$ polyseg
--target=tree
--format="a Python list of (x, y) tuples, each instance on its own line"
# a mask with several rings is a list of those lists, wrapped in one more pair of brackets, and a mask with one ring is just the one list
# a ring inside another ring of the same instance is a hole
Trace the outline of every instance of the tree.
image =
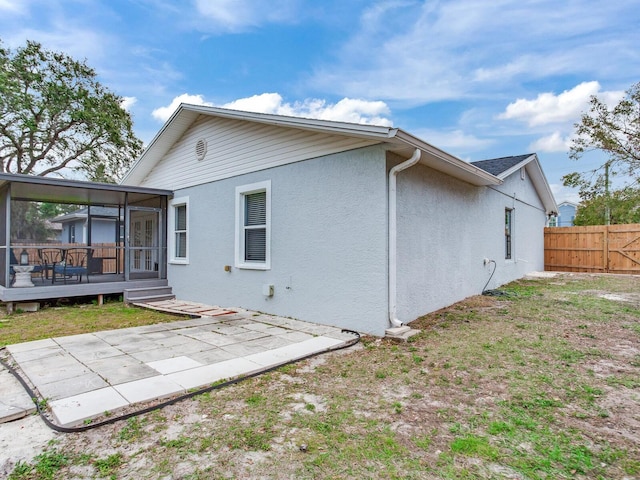
[[(592, 171), (580, 173), (574, 172), (563, 177), (563, 185), (578, 188), (582, 202), (586, 205), (595, 205), (599, 203), (603, 206), (603, 217), (598, 223), (610, 224), (611, 220), (611, 203), (615, 197), (627, 199), (617, 204), (633, 207), (638, 204), (628, 203), (630, 198), (638, 199), (635, 185), (640, 183), (640, 83), (636, 83), (625, 94), (624, 98), (614, 107), (610, 108), (595, 96), (591, 96), (589, 112), (582, 115), (580, 122), (575, 125), (576, 135), (570, 148), (569, 157), (577, 161), (590, 151), (602, 151), (609, 157), (603, 165)], [(628, 179), (619, 191), (611, 192), (612, 179), (621, 174)], [(619, 219), (628, 215), (618, 215)]]
[(640, 189), (628, 187), (612, 191), (608, 199), (603, 195), (595, 196), (587, 200), (582, 201), (577, 211), (574, 221), (574, 225), (578, 226), (591, 225), (602, 225), (608, 212), (610, 224), (619, 224), (640, 223)]
[(84, 62), (77, 61), (65, 54), (44, 50), (39, 43), (28, 41), (25, 47), (19, 48), (14, 52), (3, 47), (0, 39), (0, 170), (9, 173), (33, 174), (43, 176), (54, 174), (62, 175), (70, 169), (83, 174), (87, 179), (113, 182), (120, 178), (142, 149), (142, 143), (133, 133), (131, 116), (122, 106), (122, 98), (111, 92), (98, 82), (96, 72)]

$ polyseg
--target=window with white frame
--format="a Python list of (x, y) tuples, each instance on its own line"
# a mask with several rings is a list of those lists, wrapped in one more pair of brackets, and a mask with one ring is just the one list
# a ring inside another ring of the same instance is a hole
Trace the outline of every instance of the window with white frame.
[(169, 223), (171, 230), (171, 234), (169, 238), (170, 242), (170, 261), (173, 263), (188, 263), (188, 197), (172, 199), (169, 211)]
[(251, 269), (270, 269), (270, 199), (271, 181), (265, 181), (236, 188), (236, 267)]
[(513, 209), (506, 208), (505, 211), (505, 259), (512, 259), (512, 239), (513, 217)]

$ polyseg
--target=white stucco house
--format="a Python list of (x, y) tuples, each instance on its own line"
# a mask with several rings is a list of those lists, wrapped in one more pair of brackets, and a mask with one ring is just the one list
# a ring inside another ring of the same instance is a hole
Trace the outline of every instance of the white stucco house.
[(78, 243), (116, 243), (122, 240), (124, 235), (123, 220), (123, 213), (118, 208), (112, 207), (84, 207), (52, 219), (51, 221), (62, 226), (58, 238), (59, 242)]
[(574, 226), (574, 222), (579, 206), (578, 204), (573, 202), (567, 201), (563, 201), (558, 204), (558, 212), (557, 216), (553, 219), (554, 221), (552, 226), (563, 227), (569, 227)]
[(289, 117), (182, 104), (170, 118), (124, 178), (123, 185), (173, 190), (166, 221), (168, 241), (167, 278), (177, 298), (230, 307), (234, 306), (382, 335), (387, 329), (481, 292), (495, 267), (489, 289), (543, 268), (543, 228), (557, 207), (536, 155), (532, 154), (467, 163), (398, 128)]

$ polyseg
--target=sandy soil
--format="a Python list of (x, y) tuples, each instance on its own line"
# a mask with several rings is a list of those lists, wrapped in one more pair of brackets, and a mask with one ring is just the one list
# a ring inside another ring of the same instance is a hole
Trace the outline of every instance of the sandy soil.
[(59, 437), (60, 434), (48, 428), (39, 416), (35, 415), (31, 415), (21, 419), (6, 423), (0, 424), (0, 478), (4, 478), (12, 471), (15, 464), (20, 461), (29, 462), (36, 456), (42, 452), (51, 441)]
[[(146, 434), (133, 440), (115, 441), (126, 427), (122, 422), (77, 434), (59, 434), (49, 429), (39, 417), (35, 416), (0, 425), (0, 479), (8, 475), (19, 461), (29, 462), (53, 441), (64, 451), (90, 452), (103, 457), (120, 451), (127, 460), (117, 478), (139, 478), (140, 472), (149, 472), (155, 457), (149, 453), (161, 443), (196, 436), (202, 443), (208, 435), (215, 437), (217, 423), (232, 422), (246, 414), (246, 401), (227, 399), (222, 413), (216, 418), (195, 401), (184, 401), (163, 409), (156, 418), (148, 421)], [(488, 381), (481, 392), (460, 390), (456, 398), (446, 397), (452, 390), (439, 386), (438, 382), (465, 383), (465, 371), (453, 372), (447, 365), (450, 359), (438, 358), (432, 362), (427, 359), (419, 367), (426, 381), (430, 382), (418, 397), (410, 386), (374, 380), (368, 385), (359, 384), (361, 402), (356, 403), (355, 415), (365, 417), (380, 415), (380, 397), (402, 409), (402, 415), (389, 414), (394, 434), (410, 446), (412, 438), (438, 428), (445, 432), (424, 456), (424, 461), (434, 465), (450, 439), (449, 430), (455, 423), (443, 417), (459, 409), (484, 411), (506, 396), (504, 381)], [(606, 331), (577, 324), (572, 318), (557, 322), (557, 331), (568, 344), (585, 351), (596, 349), (609, 355), (589, 357), (580, 368), (591, 371), (595, 379), (604, 379), (612, 375), (633, 376), (637, 370), (631, 366), (640, 358), (640, 345), (628, 329), (608, 325)], [(595, 400), (596, 405), (608, 414), (601, 417), (565, 415), (566, 426), (590, 432), (589, 437), (594, 444), (605, 443), (614, 446), (640, 445), (640, 425), (637, 390), (605, 386)], [(291, 431), (275, 439), (270, 453), (241, 449), (230, 452), (221, 448), (206, 459), (200, 451), (188, 458), (176, 455), (172, 462), (174, 474), (164, 478), (182, 478), (208, 462), (226, 465), (239, 476), (270, 458), (283, 469), (302, 451), (306, 454), (307, 445), (292, 444), (298, 433)], [(328, 390), (324, 395), (310, 393), (304, 383), (309, 380), (307, 374), (322, 373), (330, 356), (322, 356), (306, 361), (291, 377), (284, 372), (268, 387), (275, 398), (288, 388), (292, 391), (280, 406), (280, 415), (284, 424), (293, 415), (311, 411), (322, 413), (327, 409)], [(592, 290), (576, 294), (602, 297), (613, 301), (639, 305), (639, 293), (614, 293)], [(486, 478), (522, 478), (520, 474), (503, 465), (486, 463)], [(500, 299), (477, 297), (475, 309), (500, 310)], [(424, 319), (419, 327), (429, 329), (446, 317), (445, 313)], [(346, 355), (342, 363), (357, 365), (357, 351), (350, 350), (330, 355)], [(75, 465), (73, 473), (77, 479), (92, 475), (92, 468)], [(374, 339), (369, 349), (384, 341)], [(336, 379), (341, 370), (336, 370), (329, 378)], [(372, 372), (380, 366), (368, 365)], [(322, 388), (316, 384), (316, 392), (322, 392)], [(556, 298), (559, 305), (566, 299)], [(449, 331), (452, 327), (439, 325)]]

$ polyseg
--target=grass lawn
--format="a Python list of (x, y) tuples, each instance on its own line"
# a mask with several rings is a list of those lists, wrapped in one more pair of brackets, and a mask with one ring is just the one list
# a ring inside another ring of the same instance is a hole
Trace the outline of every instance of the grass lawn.
[(108, 302), (103, 305), (91, 304), (79, 304), (63, 307), (47, 307), (37, 312), (25, 313), (19, 311), (10, 315), (0, 315), (0, 347), (23, 342), (48, 338), (144, 325), (174, 320), (176, 316), (152, 310), (126, 306), (121, 302)]
[[(366, 336), (356, 348), (307, 360), (220, 390), (208, 393), (154, 412), (84, 433), (62, 435), (30, 464), (18, 463), (10, 479), (70, 478), (171, 478), (194, 479), (233, 478), (324, 479), (362, 478), (399, 479), (475, 479), (640, 478), (640, 277), (565, 275), (549, 278), (517, 281), (502, 288), (509, 296), (474, 297), (414, 321), (412, 325), (423, 333), (403, 344)], [(22, 325), (45, 321), (74, 333), (160, 321), (115, 304), (69, 308), (9, 317), (0, 329), (0, 345), (29, 339), (11, 324), (19, 318)], [(30, 327), (34, 340), (44, 333)], [(109, 316), (108, 326), (99, 322)]]

